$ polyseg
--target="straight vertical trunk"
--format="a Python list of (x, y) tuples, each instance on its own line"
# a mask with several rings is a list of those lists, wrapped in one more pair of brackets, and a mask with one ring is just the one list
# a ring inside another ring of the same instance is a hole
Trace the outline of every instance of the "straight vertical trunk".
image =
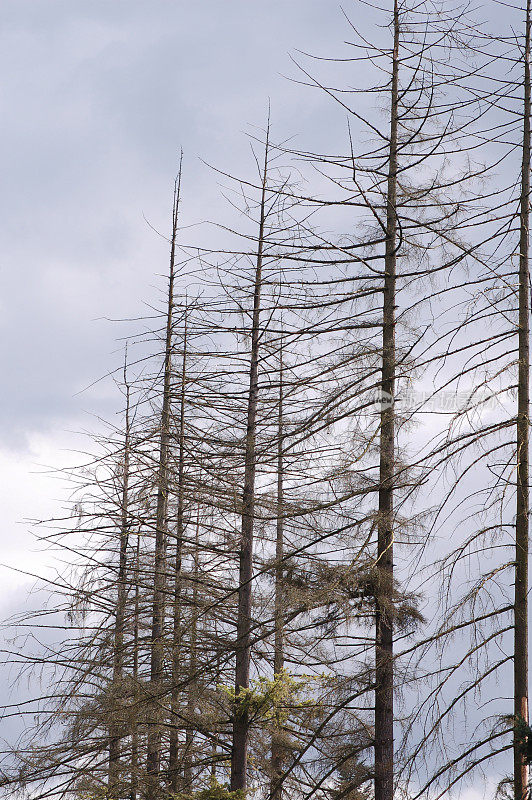
[(171, 362), (173, 327), (173, 312), (175, 268), (175, 255), (181, 174), (181, 168), (175, 186), (172, 219), (172, 229), (167, 308), (163, 382), (163, 399), (161, 412), (156, 521), (156, 532), (154, 562), (154, 580), (150, 659), (150, 678), (151, 712), (148, 733), (147, 756), (147, 800), (159, 800), (159, 778), (161, 758), (161, 720), (162, 690), (164, 671), (164, 626), (165, 604), (168, 489), (168, 474), (171, 403)]
[(116, 798), (120, 777), (120, 748), (123, 725), (121, 717), (123, 700), (121, 696), (124, 658), (124, 634), (127, 591), (126, 578), (129, 519), (129, 482), (130, 460), (130, 388), (127, 382), (126, 363), (124, 369), (124, 382), (126, 393), (125, 428), (121, 501), (120, 542), (117, 600), (116, 605), (113, 662), (113, 717), (118, 714), (119, 719), (113, 719), (110, 727), (109, 752), (108, 793), (109, 798)]
[(132, 730), (131, 761), (131, 785), (130, 800), (137, 800), (139, 769), (139, 741), (137, 716), (139, 713), (139, 694), (138, 690), (139, 670), (139, 625), (140, 603), (140, 536), (137, 536), (137, 541), (135, 563), (135, 591), (134, 610), (133, 633), (133, 671), (132, 675), (133, 679), (133, 705), (135, 712), (133, 716)]
[[(514, 659), (514, 713), (516, 722), (528, 722), (528, 598), (529, 480), (529, 378), (530, 367), (529, 346), (530, 325), (529, 277), (529, 209), (530, 187), (530, 109), (531, 104), (530, 61), (531, 5), (527, 0), (524, 69), (523, 141), (520, 210), (519, 293), (519, 323), (518, 344), (519, 350), (517, 434), (517, 494), (515, 556)], [(528, 769), (521, 739), (517, 734), (514, 738), (514, 795), (516, 800), (525, 800), (529, 797), (528, 784)]]
[(247, 785), (247, 756), (249, 732), (249, 715), (247, 710), (238, 707), (238, 701), (241, 690), (249, 689), (250, 654), (251, 642), (251, 625), (253, 537), (255, 498), (256, 448), (256, 421), (257, 413), (259, 345), (262, 272), (266, 207), (266, 194), (269, 146), (269, 127), (266, 141), (260, 210), (260, 221), (255, 274), (251, 342), (248, 400), (247, 405), (247, 424), (245, 446), (244, 485), (242, 500), (242, 526), (240, 556), (235, 678), (235, 696), (236, 700), (233, 725), (230, 790), (245, 790)]
[[(276, 538), (275, 575), (275, 602), (274, 613), (275, 617), (274, 648), (274, 675), (279, 675), (284, 667), (284, 617), (283, 613), (284, 543), (284, 519), (283, 515), (284, 497), (283, 418), (283, 394), (284, 390), (283, 355), (283, 346), (281, 340), (280, 353), (279, 380), (279, 398), (277, 434), (277, 515)], [(282, 749), (278, 740), (277, 733), (275, 730), (272, 737), (271, 768), (272, 775), (270, 793), (272, 800), (282, 800), (282, 786), (280, 782), (282, 773)]]
[(199, 558), (199, 523), (200, 517), (198, 508), (196, 523), (194, 559), (192, 602), (192, 619), (190, 625), (190, 648), (189, 669), (190, 677), (188, 685), (187, 718), (184, 759), (184, 787), (186, 792), (191, 790), (193, 778), (192, 769), (192, 750), (194, 743), (193, 719), (196, 705), (196, 700), (195, 696), (196, 686), (195, 676), (197, 671), (197, 648), (198, 606)]
[[(219, 743), (219, 737), (216, 731), (212, 739), (211, 762), (211, 768), (210, 775), (213, 782), (217, 780), (218, 747)], [(220, 653), (218, 652), (216, 656), (216, 675), (220, 675), (221, 669), (221, 662)], [(218, 632), (216, 622), (214, 620), (214, 629), (213, 633), (216, 641), (218, 638)]]
[(396, 262), (397, 214), (396, 209), (397, 187), (398, 84), (399, 14), (397, 0), (395, 0), (393, 21), (394, 33), (392, 68), (390, 139), (389, 147), (384, 292), (383, 305), (382, 400), (380, 442), (380, 467), (378, 531), (376, 618), (375, 758), (375, 800), (393, 800), (394, 788), (394, 708), (393, 622), (392, 604), (394, 572), (393, 561), (394, 527), (393, 498), (395, 463), (395, 414), (393, 402), (395, 386), (396, 354), (395, 336)]
[(174, 586), (174, 609), (172, 655), (171, 729), (170, 734), (169, 766), (170, 790), (177, 793), (179, 786), (179, 770), (178, 759), (179, 739), (177, 723), (180, 701), (179, 683), (181, 679), (181, 606), (182, 553), (184, 530), (184, 454), (185, 420), (186, 367), (187, 349), (187, 317), (185, 317), (180, 395), (178, 476), (178, 495), (176, 551)]

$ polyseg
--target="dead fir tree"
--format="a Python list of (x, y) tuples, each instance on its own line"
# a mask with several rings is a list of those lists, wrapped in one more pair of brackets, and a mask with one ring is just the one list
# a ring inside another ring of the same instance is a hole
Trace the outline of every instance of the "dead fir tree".
[(167, 519), (169, 484), (168, 471), (169, 450), (170, 444), (172, 345), (176, 245), (181, 183), (181, 166), (175, 183), (172, 213), (172, 230), (170, 242), (170, 256), (163, 377), (163, 388), (160, 427), (160, 439), (157, 490), (156, 539), (155, 537), (153, 611), (151, 638), (150, 682), (153, 698), (152, 715), (148, 737), (147, 756), (147, 771), (148, 779), (147, 800), (158, 800), (160, 791), (158, 783), (159, 779), (161, 756), (161, 717), (162, 687), (164, 672), (164, 625), (166, 594), (167, 566), (166, 552), (167, 542)]
[[(465, 263), (473, 250), (462, 239), (477, 210), (464, 214), (462, 203), (469, 188), (487, 172), (483, 165), (469, 167), (459, 160), (478, 146), (473, 123), (467, 115), (474, 107), (478, 124), (486, 111), (466, 82), (476, 72), (473, 64), (453, 70), (448, 65), (448, 53), (469, 35), (469, 24), (458, 9), (414, 7), (397, 2), (388, 16), (389, 41), (372, 45), (365, 34), (352, 24), (358, 55), (341, 61), (355, 62), (370, 55), (385, 75), (385, 82), (371, 90), (386, 99), (387, 131), (360, 112), (360, 106), (349, 103), (349, 95), (364, 96), (364, 89), (337, 90), (303, 70), (306, 82), (326, 92), (349, 116), (357, 132), (368, 128), (379, 142), (373, 151), (359, 154), (350, 133), (351, 156), (308, 154), (322, 176), (326, 166), (331, 170), (331, 184), (344, 195), (320, 201), (330, 217), (332, 208), (364, 209), (376, 223), (366, 236), (345, 236), (335, 250), (330, 234), (308, 259), (318, 267), (327, 249), (347, 265), (355, 265), (360, 274), (343, 275), (335, 284), (361, 286), (337, 301), (340, 308), (359, 294), (377, 292), (382, 298), (380, 322), (368, 314), (366, 326), (382, 330), (380, 346), (372, 350), (380, 361), (379, 395), (382, 400), (378, 432), (378, 508), (375, 516), (377, 533), (373, 595), (375, 622), (374, 786), (376, 798), (390, 800), (396, 791), (395, 771), (393, 698), (397, 686), (405, 680), (393, 652), (394, 626), (398, 627), (398, 601), (401, 596), (394, 571), (393, 545), (406, 530), (406, 519), (401, 517), (427, 474), (423, 459), (414, 459), (410, 470), (397, 444), (411, 417), (396, 409), (397, 386), (409, 387), (415, 375), (415, 354), (430, 359), (429, 324), (410, 328), (408, 343), (397, 344), (398, 329), (404, 334), (409, 313), (420, 315), (423, 307), (431, 317), (431, 296), (422, 285), (423, 280), (435, 282), (438, 275)], [(335, 286), (332, 271), (315, 285)], [(451, 158), (458, 159), (457, 169), (449, 168)], [(361, 313), (351, 321), (361, 326)], [(329, 266), (336, 264), (329, 255)], [(401, 502), (394, 509), (394, 498)]]

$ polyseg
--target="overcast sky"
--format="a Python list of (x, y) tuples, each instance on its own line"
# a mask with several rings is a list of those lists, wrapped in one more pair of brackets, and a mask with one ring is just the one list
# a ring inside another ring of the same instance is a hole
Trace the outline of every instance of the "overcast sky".
[[(271, 0), (267, 4), (245, 0), (45, 0), (3, 0), (0, 6), (1, 195), (0, 302), (2, 389), (0, 396), (0, 483), (4, 497), (0, 544), (4, 561), (29, 566), (27, 526), (23, 519), (53, 515), (62, 487), (39, 474), (40, 464), (59, 466), (69, 460), (67, 449), (77, 443), (73, 431), (91, 426), (90, 414), (111, 415), (119, 406), (110, 384), (100, 384), (90, 392), (79, 392), (118, 362), (120, 328), (103, 320), (142, 313), (143, 303), (156, 297), (157, 276), (166, 269), (166, 246), (145, 223), (144, 216), (159, 229), (167, 230), (171, 185), (181, 145), (185, 152), (183, 223), (215, 217), (220, 198), (218, 182), (198, 157), (234, 172), (249, 169), (249, 145), (242, 131), (264, 122), (269, 97), (278, 135), (331, 136), (330, 106), (319, 92), (303, 89), (283, 76), (298, 74), (288, 55), (298, 48), (325, 56), (336, 53), (349, 32), (338, 6), (328, 0)], [(3, 601), (15, 578), (5, 575)]]
[[(185, 150), (183, 224), (216, 217), (221, 204), (218, 182), (199, 157), (229, 171), (247, 173), (250, 149), (243, 131), (263, 124), (269, 97), (278, 136), (300, 135), (304, 143), (335, 144), (330, 102), (319, 92), (303, 88), (287, 78), (298, 74), (288, 55), (299, 49), (326, 56), (338, 54), (350, 32), (339, 6), (329, 0), (67, 0), (2, 0), (0, 7), (1, 198), (0, 223), (0, 348), (2, 389), (0, 395), (0, 479), (3, 523), (0, 527), (0, 561), (28, 570), (38, 570), (40, 561), (26, 519), (53, 516), (65, 491), (60, 482), (43, 474), (44, 464), (59, 467), (71, 460), (70, 450), (80, 444), (77, 432), (98, 424), (91, 415), (113, 416), (121, 401), (109, 382), (81, 391), (119, 362), (121, 326), (104, 320), (139, 315), (154, 298), (167, 262), (166, 245), (143, 219), (164, 231), (168, 227), (171, 187), (181, 146)], [(20, 598), (25, 577), (1, 570), (0, 607), (11, 608)], [(355, 66), (348, 83), (357, 84), (362, 67)], [(480, 798), (474, 791), (461, 797)]]

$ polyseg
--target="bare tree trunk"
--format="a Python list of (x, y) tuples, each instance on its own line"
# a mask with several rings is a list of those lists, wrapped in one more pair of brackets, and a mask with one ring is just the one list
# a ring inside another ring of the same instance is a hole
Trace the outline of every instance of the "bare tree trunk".
[[(281, 340), (280, 351), (279, 380), (279, 399), (277, 429), (277, 515), (276, 538), (274, 619), (275, 630), (274, 635), (274, 675), (279, 675), (284, 667), (284, 617), (283, 613), (284, 545), (284, 468), (283, 449), (284, 445), (283, 408), (284, 377), (283, 346)], [(282, 749), (278, 740), (277, 731), (273, 732), (271, 748), (271, 782), (270, 793), (272, 800), (282, 800), (283, 789), (280, 781), (282, 773)]]
[(167, 516), (168, 496), (168, 473), (171, 401), (171, 363), (173, 328), (173, 315), (175, 264), (175, 255), (181, 176), (181, 167), (175, 183), (172, 219), (172, 228), (164, 363), (163, 390), (159, 453), (155, 551), (154, 558), (154, 581), (150, 660), (151, 717), (149, 722), (147, 752), (147, 800), (159, 800), (159, 779), (161, 755), (161, 722), (162, 688), (164, 669), (164, 629), (166, 574)]
[(252, 594), (253, 529), (254, 524), (256, 456), (256, 421), (257, 411), (259, 344), (263, 254), (266, 211), (266, 194), (269, 150), (269, 123), (268, 125), (265, 153), (260, 210), (260, 222), (254, 288), (248, 400), (247, 407), (247, 425), (245, 447), (244, 483), (242, 502), (242, 529), (240, 553), (235, 682), (236, 699), (233, 726), (230, 787), (232, 791), (246, 789), (247, 781), (247, 756), (249, 732), (249, 715), (246, 709), (237, 707), (240, 691), (249, 688), (251, 612)]
[[(127, 381), (127, 351), (124, 366), (124, 383), (126, 395), (125, 424), (121, 502), (120, 541), (117, 601), (115, 616), (114, 648), (113, 657), (113, 714), (110, 728), (109, 753), (108, 795), (111, 799), (117, 797), (120, 772), (120, 746), (123, 727), (123, 722), (120, 718), (122, 710), (122, 686), (124, 651), (124, 635), (127, 588), (126, 580), (129, 521), (129, 481), (130, 459), (130, 387)], [(118, 712), (119, 718), (114, 718)]]
[(139, 624), (140, 602), (140, 536), (137, 536), (137, 541), (135, 563), (135, 591), (134, 610), (133, 633), (133, 689), (134, 693), (133, 698), (134, 713), (132, 727), (131, 764), (131, 789), (130, 800), (137, 800), (138, 787), (139, 751), (138, 721), (139, 707), (139, 694), (138, 690), (139, 668)]
[(179, 442), (178, 471), (178, 493), (176, 552), (174, 587), (174, 605), (172, 662), (171, 722), (169, 760), (169, 783), (171, 792), (177, 792), (179, 787), (178, 755), (179, 741), (177, 722), (180, 703), (180, 695), (179, 684), (181, 677), (181, 591), (182, 553), (184, 530), (184, 456), (185, 422), (186, 369), (187, 349), (187, 316), (185, 315), (180, 397)]
[(198, 614), (199, 551), (199, 523), (200, 517), (198, 508), (196, 523), (194, 559), (192, 602), (192, 617), (191, 621), (189, 670), (190, 676), (188, 688), (187, 715), (187, 723), (184, 758), (184, 786), (186, 791), (190, 791), (193, 779), (192, 768), (192, 748), (194, 744), (194, 731), (192, 725), (196, 703), (195, 695), (196, 683), (194, 677), (197, 671), (197, 638)]
[[(530, 188), (530, 123), (531, 101), (530, 66), (531, 1), (527, 0), (524, 67), (523, 143), (520, 208), (519, 295), (519, 333), (518, 337), (519, 357), (518, 380), (517, 447), (517, 489), (515, 570), (514, 649), (514, 708), (515, 720), (528, 723), (528, 568), (529, 524), (529, 381), (530, 366), (529, 345), (530, 328), (529, 269), (529, 210)], [(514, 738), (514, 795), (516, 800), (524, 800), (529, 797), (528, 784), (528, 768), (521, 738), (517, 734)]]
[[(211, 781), (214, 782), (217, 780), (217, 772), (219, 737), (216, 731), (212, 739), (212, 743), (211, 758), (212, 760), (210, 774)], [(219, 675), (221, 670), (221, 661), (219, 649), (216, 655), (216, 675)], [(215, 639), (218, 639), (218, 631), (215, 618), (214, 623), (214, 635)]]
[(383, 308), (382, 397), (380, 444), (380, 470), (378, 528), (376, 615), (375, 759), (375, 800), (393, 800), (394, 790), (394, 695), (393, 636), (393, 622), (392, 603), (394, 574), (393, 559), (394, 530), (393, 497), (395, 462), (395, 412), (393, 402), (395, 387), (396, 353), (395, 338), (395, 305), (396, 301), (397, 171), (399, 32), (399, 14), (397, 0), (394, 2), (394, 33), (391, 96), (391, 112), (388, 177), (384, 290)]

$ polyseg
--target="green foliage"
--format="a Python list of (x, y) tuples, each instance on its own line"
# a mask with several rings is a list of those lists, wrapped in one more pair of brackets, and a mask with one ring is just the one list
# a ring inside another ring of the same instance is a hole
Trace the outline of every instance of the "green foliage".
[[(170, 800), (246, 800), (246, 792), (242, 790), (231, 791), (228, 787), (219, 783), (216, 778), (212, 778), (209, 787), (197, 791), (191, 792), (172, 794)], [(114, 798), (110, 798), (107, 793), (107, 787), (103, 786), (86, 791), (82, 791), (79, 796), (79, 800), (115, 800)]]
[(235, 687), (219, 686), (220, 690), (228, 696), (233, 706), (235, 714), (247, 713), (251, 719), (259, 718), (265, 722), (274, 722), (279, 726), (286, 722), (293, 708), (303, 708), (309, 705), (311, 701), (301, 700), (300, 695), (308, 683), (307, 677), (296, 678), (289, 674), (285, 669), (271, 679), (260, 677), (252, 682), (251, 686), (247, 689), (240, 689), (237, 697)]
[(514, 728), (516, 740), (519, 742), (521, 752), (525, 759), (527, 764), (532, 764), (532, 729), (523, 717), (517, 716), (514, 721)]
[(219, 783), (216, 778), (212, 778), (209, 787), (192, 793), (178, 793), (172, 796), (172, 800), (245, 800), (246, 795), (245, 791), (241, 790), (232, 791), (226, 786)]

